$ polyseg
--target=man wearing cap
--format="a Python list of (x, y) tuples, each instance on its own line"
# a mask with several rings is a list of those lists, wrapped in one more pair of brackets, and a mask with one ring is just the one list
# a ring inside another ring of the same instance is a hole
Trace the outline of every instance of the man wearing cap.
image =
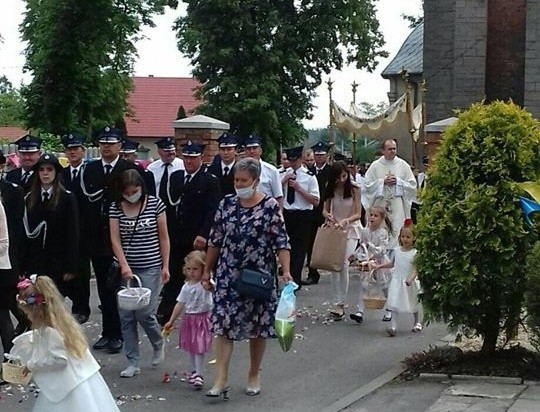
[(308, 149), (304, 152), (303, 159), (303, 163), (305, 167), (309, 170), (310, 170), (314, 167), (315, 163), (315, 161), (313, 149)]
[(207, 170), (219, 179), (221, 191), (221, 196), (224, 197), (229, 194), (235, 194), (233, 168), (236, 161), (236, 147), (238, 143), (236, 136), (233, 135), (225, 131), (218, 139), (219, 151), (219, 156), (220, 160), (210, 165)]
[[(320, 141), (310, 148), (313, 152), (314, 164), (311, 168), (308, 168), (316, 177), (321, 197), (324, 200), (325, 190), (330, 168), (328, 162), (328, 151), (330, 146), (324, 142)], [(318, 205), (313, 208), (312, 219), (310, 224), (307, 257), (308, 274), (307, 279), (302, 283), (306, 285), (313, 285), (319, 283), (320, 275), (318, 270), (310, 267), (311, 258), (314, 242), (318, 228), (323, 225), (325, 220), (322, 213), (324, 202), (320, 201)]]
[(64, 152), (68, 160), (68, 165), (61, 172), (61, 180), (65, 188), (75, 194), (79, 212), (79, 219), (78, 223), (80, 235), (79, 242), (79, 261), (77, 277), (67, 286), (70, 288), (69, 295), (73, 301), (72, 310), (73, 315), (78, 322), (82, 324), (89, 320), (90, 313), (90, 279), (91, 275), (90, 266), (90, 259), (88, 253), (88, 239), (89, 237), (85, 210), (88, 206), (88, 201), (82, 190), (80, 182), (81, 173), (86, 155), (86, 149), (84, 145), (86, 139), (83, 135), (73, 132), (65, 135), (61, 138), (64, 148)]
[(113, 259), (113, 254), (110, 240), (108, 212), (115, 194), (119, 177), (125, 170), (132, 169), (137, 170), (136, 166), (120, 158), (122, 130), (106, 127), (97, 137), (101, 158), (89, 163), (82, 169), (81, 182), (81, 188), (88, 201), (88, 206), (85, 211), (85, 218), (88, 224), (88, 249), (95, 274), (102, 310), (102, 329), (101, 338), (93, 344), (94, 349), (105, 349), (112, 353), (119, 353), (122, 348), (122, 338), (117, 307), (116, 290), (111, 285), (108, 278)]
[(396, 141), (392, 139), (386, 139), (381, 144), (382, 156), (371, 164), (365, 175), (365, 190), (362, 199), (363, 205), (367, 210), (376, 203), (386, 208), (389, 217), (392, 223), (393, 229), (393, 233), (396, 238), (406, 218), (410, 218), (410, 212), (412, 201), (416, 194), (417, 184), (413, 173), (408, 163), (396, 155), (397, 148)]
[(42, 139), (29, 135), (25, 135), (16, 142), (18, 155), (21, 162), (21, 168), (16, 169), (11, 171), (6, 174), (6, 180), (22, 187), (27, 193), (31, 185), (31, 181), (34, 173), (33, 168), (38, 161), (41, 155), (41, 149)]
[(320, 198), (319, 187), (315, 176), (302, 165), (302, 158), (303, 146), (291, 148), (286, 150), (287, 156), (290, 163), (290, 167), (283, 175), (282, 181), (284, 194), (284, 202), (283, 206), (284, 218), (287, 232), (289, 236), (291, 248), (291, 274), (298, 285), (302, 286), (302, 271), (308, 249), (310, 232), (309, 228), (313, 219), (313, 208), (319, 205)]
[(154, 177), (153, 173), (145, 169), (138, 161), (137, 151), (140, 144), (134, 140), (124, 139), (121, 146), (120, 155), (126, 161), (135, 165), (139, 172), (143, 177), (146, 187), (148, 194), (152, 195), (156, 194), (155, 190), (156, 190)]
[[(0, 197), (5, 210), (8, 231), (9, 247), (8, 249), (11, 269), (6, 269), (0, 270), (0, 331), (4, 352), (9, 352), (14, 336), (23, 332), (30, 328), (30, 323), (22, 311), (17, 307), (16, 298), (16, 286), (19, 274), (21, 274), (21, 242), (24, 236), (23, 220), (24, 210), (24, 196), (23, 189), (19, 186), (4, 179), (0, 179)], [(6, 158), (0, 149), (0, 173), (3, 173), (6, 163)], [(19, 323), (15, 332), (14, 330), (9, 311), (15, 315)]]
[(280, 174), (277, 168), (261, 159), (262, 154), (261, 139), (260, 137), (252, 134), (247, 137), (244, 142), (245, 150), (245, 156), (254, 158), (260, 162), (261, 166), (261, 171), (260, 182), (258, 186), (259, 191), (268, 196), (275, 198), (282, 207), (283, 205), (283, 192)]
[(158, 154), (160, 158), (149, 165), (147, 170), (154, 174), (155, 187), (156, 193), (166, 205), (170, 206), (166, 194), (166, 190), (169, 183), (170, 175), (175, 171), (184, 169), (184, 161), (176, 156), (176, 147), (173, 137), (166, 137), (156, 142)]
[(171, 247), (170, 260), (170, 281), (164, 285), (161, 302), (157, 312), (158, 320), (162, 325), (168, 321), (176, 303), (176, 299), (185, 279), (182, 271), (183, 261), (186, 255), (193, 250), (205, 250), (207, 241), (218, 205), (221, 199), (219, 183), (217, 177), (204, 170), (202, 161), (203, 145), (189, 141), (182, 146), (182, 152), (185, 170), (177, 170), (170, 175), (170, 182), (166, 190), (166, 196), (174, 213), (167, 215), (167, 219), (171, 218), (168, 224)]

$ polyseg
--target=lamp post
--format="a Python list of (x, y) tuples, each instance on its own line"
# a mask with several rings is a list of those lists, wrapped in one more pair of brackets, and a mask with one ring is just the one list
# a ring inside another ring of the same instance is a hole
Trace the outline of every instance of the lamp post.
[[(352, 137), (352, 155), (353, 165), (356, 166), (356, 145), (357, 143), (356, 134), (353, 130)], [(356, 81), (352, 81), (354, 82), (351, 84), (353, 96), (353, 105), (356, 105), (356, 92), (359, 85)]]
[(331, 161), (333, 160), (335, 140), (334, 135), (334, 120), (332, 104), (333, 103), (332, 96), (333, 84), (334, 82), (329, 78), (326, 83), (328, 87), (329, 95), (329, 128), (328, 126), (329, 143), (330, 147), (329, 152), (329, 157)]

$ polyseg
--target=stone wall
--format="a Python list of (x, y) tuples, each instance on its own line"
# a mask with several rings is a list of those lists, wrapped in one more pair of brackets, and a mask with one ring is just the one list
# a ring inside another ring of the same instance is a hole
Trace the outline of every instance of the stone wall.
[(535, 117), (540, 118), (540, 2), (537, 0), (527, 0), (527, 18), (526, 41), (525, 51), (526, 55), (525, 68), (525, 78), (524, 105), (526, 109), (532, 113)]

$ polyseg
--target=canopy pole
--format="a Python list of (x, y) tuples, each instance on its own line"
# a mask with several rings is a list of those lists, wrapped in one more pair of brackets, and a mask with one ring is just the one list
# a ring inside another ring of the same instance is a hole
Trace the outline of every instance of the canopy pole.
[[(352, 157), (353, 165), (356, 166), (356, 150), (357, 138), (356, 133), (354, 130), (352, 133)], [(352, 98), (353, 105), (356, 105), (356, 95), (357, 89), (359, 85), (355, 80), (351, 85), (352, 89), (353, 99)]]
[(333, 101), (332, 96), (333, 84), (334, 82), (329, 78), (326, 83), (328, 87), (329, 95), (329, 120), (328, 133), (330, 149), (329, 150), (329, 160), (331, 164), (333, 162), (334, 154), (335, 139), (334, 134), (334, 120), (332, 103)]
[(412, 108), (413, 104), (411, 96), (411, 90), (412, 88), (409, 79), (409, 75), (407, 71), (403, 67), (401, 74), (403, 80), (405, 84), (406, 94), (406, 109), (408, 117), (409, 128), (409, 132), (411, 141), (411, 163), (412, 167), (416, 168), (417, 164), (416, 153), (416, 142), (414, 138), (415, 129), (413, 120), (412, 118), (413, 114), (413, 110)]

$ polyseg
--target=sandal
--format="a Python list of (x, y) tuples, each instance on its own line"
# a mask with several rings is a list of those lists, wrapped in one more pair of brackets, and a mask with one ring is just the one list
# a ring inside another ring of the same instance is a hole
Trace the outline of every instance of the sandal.
[(413, 326), (412, 331), (413, 333), (422, 331), (423, 329), (423, 327), (421, 323), (417, 323)]
[(339, 312), (335, 310), (331, 310), (330, 313), (330, 317), (335, 321), (340, 321), (344, 318), (345, 314), (345, 312), (343, 308), (341, 308), (341, 312)]
[(194, 390), (201, 390), (204, 385), (204, 380), (202, 376), (200, 375), (195, 375), (193, 380), (193, 384), (192, 385)]

